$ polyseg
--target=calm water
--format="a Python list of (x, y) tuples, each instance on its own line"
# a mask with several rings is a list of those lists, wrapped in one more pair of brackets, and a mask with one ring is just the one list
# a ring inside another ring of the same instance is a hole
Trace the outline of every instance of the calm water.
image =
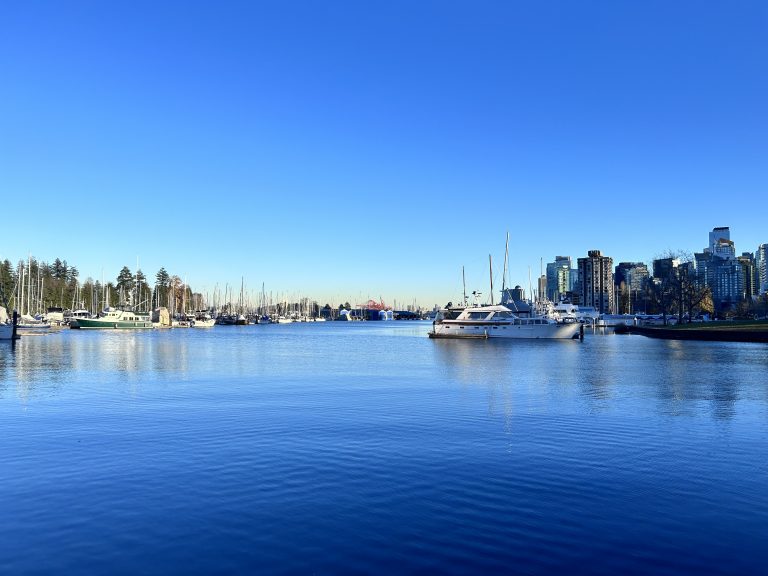
[(546, 572), (615, 574), (764, 573), (768, 560), (768, 346), (724, 343), (678, 343), (623, 336), (591, 336), (583, 342), (431, 341), (425, 323), (328, 323), (141, 332), (64, 331), (0, 346), (0, 574), (393, 573)]

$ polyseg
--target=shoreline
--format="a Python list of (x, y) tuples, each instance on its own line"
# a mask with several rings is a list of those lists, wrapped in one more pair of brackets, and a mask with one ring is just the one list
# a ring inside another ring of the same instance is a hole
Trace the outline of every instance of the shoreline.
[(652, 338), (682, 340), (741, 342), (768, 343), (768, 322), (755, 322), (753, 323), (727, 324), (721, 323), (704, 327), (687, 324), (682, 326), (666, 327), (630, 326), (616, 327), (615, 334), (637, 334)]

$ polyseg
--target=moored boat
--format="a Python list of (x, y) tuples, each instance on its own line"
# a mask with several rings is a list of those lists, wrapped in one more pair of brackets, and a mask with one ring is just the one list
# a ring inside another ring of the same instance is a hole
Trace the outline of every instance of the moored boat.
[(215, 326), (215, 319), (206, 311), (197, 311), (190, 319), (191, 323), (191, 327), (196, 328), (209, 328)]
[(15, 332), (13, 324), (9, 322), (0, 323), (0, 340), (11, 340), (15, 338)]
[(106, 309), (103, 314), (95, 318), (78, 318), (70, 323), (70, 328), (87, 329), (150, 329), (154, 327), (149, 314), (150, 313), (134, 311), (129, 309)]
[(30, 315), (26, 314), (19, 317), (18, 322), (17, 329), (26, 332), (41, 332), (48, 331), (51, 327), (50, 323), (40, 318), (36, 318)]
[(599, 317), (599, 313), (594, 307), (588, 306), (580, 306), (573, 304), (570, 301), (564, 300), (554, 306), (553, 311), (554, 316), (566, 322), (579, 322), (591, 325), (596, 324)]
[(437, 318), (433, 324), (433, 330), (429, 332), (429, 338), (498, 338), (521, 339), (574, 339), (580, 336), (582, 328), (579, 323), (569, 323), (559, 322), (551, 318), (544, 317), (524, 318), (519, 317), (506, 307), (501, 305), (467, 307), (457, 316), (453, 318)]

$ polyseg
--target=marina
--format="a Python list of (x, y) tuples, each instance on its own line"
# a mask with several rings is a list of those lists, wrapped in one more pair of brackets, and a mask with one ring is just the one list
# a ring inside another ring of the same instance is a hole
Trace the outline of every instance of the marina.
[(417, 575), (720, 576), (765, 574), (768, 563), (768, 242), (764, 213), (768, 83), (765, 3), (501, 2), (159, 2), (73, 2), (10, 2), (3, 6), (0, 289), (0, 576)]

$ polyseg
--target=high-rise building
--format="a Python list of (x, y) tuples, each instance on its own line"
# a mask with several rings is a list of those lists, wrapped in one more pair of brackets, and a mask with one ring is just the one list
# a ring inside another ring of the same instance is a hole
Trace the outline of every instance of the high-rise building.
[(742, 266), (743, 299), (751, 300), (758, 294), (756, 278), (756, 273), (755, 258), (753, 254), (745, 251), (742, 255), (736, 258)]
[(571, 258), (568, 256), (556, 256), (555, 261), (547, 264), (546, 271), (546, 297), (554, 302), (556, 302), (565, 297), (567, 293), (573, 290), (575, 275), (572, 266)]
[(662, 281), (671, 278), (680, 264), (680, 259), (669, 257), (667, 258), (655, 259), (653, 262), (653, 277)]
[(649, 282), (649, 272), (646, 264), (639, 262), (621, 262), (615, 269), (614, 280), (619, 298), (616, 303), (618, 309), (620, 313), (644, 312), (646, 308), (645, 303), (647, 299), (646, 289)]
[(540, 299), (546, 298), (547, 293), (547, 279), (546, 275), (541, 275), (538, 280), (538, 295)]
[(716, 251), (716, 247), (721, 239), (730, 242), (730, 231), (729, 227), (715, 227), (709, 234), (709, 245), (708, 247), (711, 254), (715, 255)]
[(725, 259), (714, 257), (709, 270), (709, 285), (712, 292), (712, 298), (717, 310), (727, 310), (732, 308), (742, 300), (744, 296), (744, 275), (742, 264), (735, 258), (729, 258)]
[(706, 282), (712, 293), (712, 299), (716, 309), (721, 311), (730, 309), (743, 299), (745, 294), (744, 271), (741, 263), (736, 257), (734, 242), (730, 240), (730, 231), (728, 227), (719, 227), (713, 229), (709, 234), (709, 245), (705, 253), (709, 258), (706, 263), (697, 261), (697, 278), (701, 276), (700, 264), (706, 264)]
[(711, 261), (712, 259), (708, 249), (705, 249), (703, 252), (694, 254), (693, 267), (694, 265), (694, 282), (697, 288), (700, 289), (710, 284), (708, 280), (710, 276)]
[(727, 227), (714, 228), (709, 234), (709, 251), (712, 256), (723, 259), (728, 259), (735, 258), (736, 256), (734, 244), (730, 237), (730, 229)]
[(599, 250), (590, 250), (586, 258), (578, 258), (578, 279), (581, 292), (580, 304), (586, 306), (593, 306), (601, 313), (615, 313), (613, 266), (613, 259), (602, 255)]
[(759, 245), (755, 253), (755, 264), (757, 280), (757, 289), (759, 295), (768, 292), (768, 244), (763, 243)]

